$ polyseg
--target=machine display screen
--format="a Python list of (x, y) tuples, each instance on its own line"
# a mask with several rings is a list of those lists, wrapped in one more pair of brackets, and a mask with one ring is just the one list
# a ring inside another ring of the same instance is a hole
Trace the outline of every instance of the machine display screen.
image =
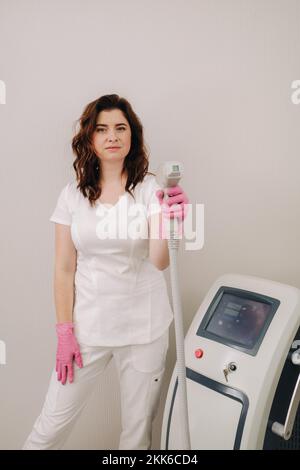
[(259, 301), (229, 293), (224, 292), (219, 302), (209, 320), (205, 328), (206, 331), (243, 347), (247, 349), (252, 349), (260, 338), (263, 332), (266, 328), (266, 324), (269, 323), (272, 312), (272, 304), (265, 302)]

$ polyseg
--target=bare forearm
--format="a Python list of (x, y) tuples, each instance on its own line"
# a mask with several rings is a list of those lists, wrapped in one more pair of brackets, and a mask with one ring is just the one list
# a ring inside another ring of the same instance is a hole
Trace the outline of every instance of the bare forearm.
[(149, 258), (152, 263), (160, 270), (166, 269), (169, 265), (169, 259), (168, 242), (167, 238), (163, 238), (162, 223), (163, 225), (162, 213), (151, 216), (149, 219), (149, 234), (150, 232), (149, 241)]
[(75, 295), (74, 284), (74, 272), (70, 271), (65, 271), (60, 269), (56, 269), (54, 273), (54, 293), (56, 313), (57, 323), (72, 321), (73, 317), (74, 295)]

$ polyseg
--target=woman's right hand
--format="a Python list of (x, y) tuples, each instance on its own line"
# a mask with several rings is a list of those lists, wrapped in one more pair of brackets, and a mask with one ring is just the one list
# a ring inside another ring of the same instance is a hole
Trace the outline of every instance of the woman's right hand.
[(65, 322), (61, 323), (57, 323), (56, 326), (57, 338), (58, 338), (56, 358), (56, 366), (57, 378), (64, 386), (69, 376), (69, 382), (72, 383), (74, 375), (73, 370), (73, 360), (75, 359), (76, 364), (81, 368), (83, 367), (82, 359), (79, 346), (73, 332), (74, 324), (71, 322)]

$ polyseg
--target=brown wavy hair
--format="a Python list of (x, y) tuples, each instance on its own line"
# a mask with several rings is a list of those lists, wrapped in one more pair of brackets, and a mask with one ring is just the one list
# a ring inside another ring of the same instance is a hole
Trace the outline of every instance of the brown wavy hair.
[(148, 171), (149, 161), (148, 150), (144, 141), (142, 124), (139, 118), (133, 110), (129, 102), (124, 98), (116, 94), (104, 95), (88, 104), (85, 108), (80, 118), (74, 123), (79, 122), (79, 129), (72, 141), (72, 148), (76, 158), (73, 163), (73, 167), (76, 173), (77, 187), (81, 191), (84, 196), (88, 198), (92, 208), (101, 194), (101, 163), (99, 158), (96, 154), (93, 145), (92, 136), (96, 128), (97, 117), (102, 110), (120, 109), (123, 113), (128, 121), (131, 129), (131, 145), (129, 153), (125, 158), (122, 170), (122, 176), (127, 170), (128, 176), (125, 189), (134, 199), (132, 192), (138, 183), (143, 181), (144, 177), (148, 174), (154, 174)]

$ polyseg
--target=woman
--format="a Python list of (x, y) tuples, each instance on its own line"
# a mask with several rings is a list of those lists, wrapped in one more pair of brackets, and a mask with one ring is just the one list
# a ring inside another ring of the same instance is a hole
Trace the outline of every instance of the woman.
[(96, 381), (114, 356), (121, 389), (122, 430), (118, 449), (151, 449), (151, 425), (158, 408), (169, 338), (169, 329), (173, 316), (162, 271), (167, 268), (169, 263), (165, 224), (171, 217), (177, 217), (180, 224), (185, 217), (188, 200), (186, 195), (179, 186), (168, 190), (168, 204), (163, 201), (164, 191), (159, 188), (154, 175), (148, 172), (148, 162), (143, 139), (143, 126), (127, 100), (114, 94), (103, 96), (87, 105), (80, 119), (79, 129), (71, 144), (76, 158), (73, 164), (77, 182), (70, 182), (62, 189), (50, 221), (55, 222), (55, 274), (54, 279), (57, 343), (56, 366), (53, 370), (45, 403), (22, 449), (61, 449), (86, 403)]

